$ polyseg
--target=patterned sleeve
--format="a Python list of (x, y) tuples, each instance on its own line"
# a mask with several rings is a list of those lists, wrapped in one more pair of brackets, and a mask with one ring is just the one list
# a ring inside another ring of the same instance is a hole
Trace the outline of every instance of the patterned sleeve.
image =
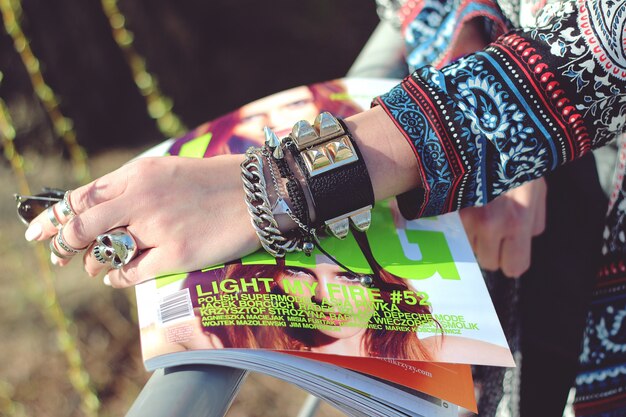
[(464, 24), (479, 17), (483, 26), (483, 32), (490, 39), (495, 39), (506, 31), (513, 23), (504, 16), (495, 0), (408, 0), (398, 12), (402, 22), (401, 29), (404, 37), (407, 54), (406, 59), (408, 65), (411, 70), (427, 65), (431, 65), (438, 68), (458, 58), (452, 55), (453, 51), (452, 47), (457, 41)]
[(538, 177), (608, 142), (625, 129), (626, 119), (626, 60), (624, 28), (626, 21), (626, 0), (571, 0), (546, 6), (538, 17), (534, 27), (509, 32), (480, 52), (469, 56), (439, 70), (431, 66), (422, 67), (374, 102), (383, 107), (413, 147), (423, 188), (398, 197), (403, 214), (410, 218), (440, 214), (468, 206), (484, 204), (506, 190)]

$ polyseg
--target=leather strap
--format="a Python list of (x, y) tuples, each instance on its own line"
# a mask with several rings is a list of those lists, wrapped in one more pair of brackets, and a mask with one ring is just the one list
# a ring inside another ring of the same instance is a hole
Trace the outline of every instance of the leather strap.
[[(374, 205), (374, 194), (369, 174), (361, 153), (343, 122), (339, 121), (343, 129), (340, 133), (328, 137), (317, 144), (331, 144), (338, 141), (349, 141), (356, 157), (350, 162), (336, 167), (326, 168), (323, 172), (312, 175), (310, 165), (305, 161), (304, 150), (300, 152), (293, 146), (287, 146), (304, 174), (314, 202), (316, 220), (314, 226), (316, 227), (328, 225), (337, 237), (345, 237), (348, 231), (336, 233), (328, 222), (344, 220), (345, 225), (351, 219), (358, 229), (363, 230), (363, 222), (355, 219), (354, 215), (359, 215), (362, 220), (363, 215), (369, 216), (369, 211)], [(364, 228), (369, 227), (369, 220)]]

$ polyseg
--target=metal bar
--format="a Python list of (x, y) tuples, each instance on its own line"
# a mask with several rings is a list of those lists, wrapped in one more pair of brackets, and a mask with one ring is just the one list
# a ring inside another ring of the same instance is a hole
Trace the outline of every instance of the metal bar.
[(314, 417), (317, 412), (321, 404), (321, 400), (317, 397), (309, 393), (297, 416), (298, 417)]
[(169, 417), (173, 416), (190, 417), (223, 417), (226, 413), (246, 376), (248, 371), (226, 367), (202, 365), (191, 365), (156, 370), (127, 414), (126, 417)]

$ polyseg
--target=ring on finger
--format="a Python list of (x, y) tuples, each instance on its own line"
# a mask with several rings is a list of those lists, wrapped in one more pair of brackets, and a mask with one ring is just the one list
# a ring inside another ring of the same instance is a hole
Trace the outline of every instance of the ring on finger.
[(60, 252), (56, 247), (55, 243), (55, 239), (51, 239), (49, 242), (49, 247), (51, 252), (56, 256), (61, 259), (70, 259), (74, 256), (72, 255), (67, 255), (60, 253)]
[(76, 214), (71, 205), (69, 199), (71, 191), (72, 190), (67, 190), (69, 191), (66, 191), (63, 198), (58, 204), (62, 214), (67, 217), (72, 217), (76, 216)]
[(95, 244), (93, 247), (92, 252), (97, 261), (103, 264), (108, 264), (115, 269), (119, 269), (130, 262), (134, 258), (137, 253), (137, 245), (135, 239), (129, 232), (124, 229), (118, 229), (107, 232), (101, 235), (97, 236)]
[(59, 220), (56, 215), (56, 213), (54, 209), (54, 206), (49, 206), (46, 210), (48, 218), (54, 227), (58, 229), (62, 226)]
[(58, 232), (55, 238), (56, 244), (61, 248), (67, 252), (73, 254), (71, 255), (75, 254), (79, 253), (79, 252), (84, 249), (77, 249), (68, 244), (63, 237), (63, 227), (61, 227)]

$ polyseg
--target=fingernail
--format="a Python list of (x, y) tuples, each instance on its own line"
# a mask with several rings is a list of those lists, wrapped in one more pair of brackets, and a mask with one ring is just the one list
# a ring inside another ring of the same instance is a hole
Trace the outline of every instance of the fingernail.
[(42, 227), (40, 223), (36, 223), (29, 225), (25, 233), (25, 239), (30, 242), (36, 239), (41, 236), (42, 232)]
[(103, 277), (103, 283), (107, 286), (111, 286), (111, 282), (108, 274)]
[(51, 253), (50, 256), (50, 260), (53, 265), (58, 265), (59, 261), (59, 258), (53, 253)]

